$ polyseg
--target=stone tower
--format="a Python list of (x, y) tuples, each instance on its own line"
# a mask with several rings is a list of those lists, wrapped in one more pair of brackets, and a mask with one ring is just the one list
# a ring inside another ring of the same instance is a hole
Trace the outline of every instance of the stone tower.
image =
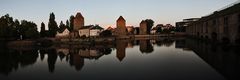
[(127, 35), (126, 21), (125, 20), (121, 15), (117, 20), (117, 24), (116, 27), (117, 25), (116, 32), (117, 37), (118, 36), (122, 36)]
[(74, 25), (73, 30), (76, 31), (77, 31), (84, 26), (84, 18), (80, 12), (78, 12), (75, 17), (74, 21)]
[(142, 35), (147, 35), (147, 22), (146, 21), (142, 21), (140, 24), (140, 30), (139, 34)]

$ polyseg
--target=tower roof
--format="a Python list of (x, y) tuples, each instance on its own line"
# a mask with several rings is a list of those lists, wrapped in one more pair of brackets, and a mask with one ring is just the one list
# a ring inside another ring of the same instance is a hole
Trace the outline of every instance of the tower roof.
[(120, 20), (124, 20), (125, 22), (125, 20), (121, 15), (118, 19), (118, 22)]
[(79, 12), (76, 14), (76, 18), (84, 18), (80, 12)]

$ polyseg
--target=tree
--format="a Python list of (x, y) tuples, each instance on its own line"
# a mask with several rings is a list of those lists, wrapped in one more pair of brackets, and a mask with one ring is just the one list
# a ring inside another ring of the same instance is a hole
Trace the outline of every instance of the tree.
[(161, 33), (162, 31), (161, 27), (157, 27), (157, 29), (156, 33)]
[(74, 24), (74, 20), (75, 18), (72, 14), (70, 17), (70, 23), (69, 27), (70, 29), (68, 30), (73, 31)]
[(68, 19), (66, 22), (66, 26), (69, 30), (70, 28), (70, 24)]
[(37, 30), (37, 25), (35, 23), (24, 20), (22, 20), (21, 23), (20, 28), (21, 26), (20, 31), (22, 40), (23, 39), (35, 39), (39, 37), (39, 32)]
[(12, 39), (10, 40), (15, 39), (17, 38), (17, 32), (15, 24), (12, 17), (8, 16), (10, 15), (8, 14), (5, 15), (0, 18), (0, 38), (3, 39)]
[(57, 35), (58, 26), (55, 20), (55, 16), (54, 13), (50, 13), (50, 16), (48, 25), (49, 31), (48, 36), (51, 37), (55, 37), (56, 33)]
[(47, 37), (45, 26), (45, 25), (42, 21), (41, 25), (40, 36), (41, 37)]
[(61, 20), (59, 27), (59, 32), (63, 32), (64, 30), (65, 28), (66, 30), (66, 26)]
[(151, 19), (147, 19), (145, 20), (147, 23), (147, 34), (150, 34), (152, 28), (154, 24), (154, 21)]
[(104, 37), (108, 37), (112, 36), (112, 32), (109, 30), (105, 30), (101, 32), (100, 35), (100, 36)]

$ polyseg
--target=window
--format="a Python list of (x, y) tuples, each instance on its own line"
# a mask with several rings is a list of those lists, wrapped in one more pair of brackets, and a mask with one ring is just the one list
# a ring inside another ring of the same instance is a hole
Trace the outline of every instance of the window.
[(206, 22), (206, 27), (205, 25), (206, 31), (207, 34), (208, 32), (208, 22)]
[(224, 17), (224, 25), (228, 25), (228, 17)]
[(240, 13), (238, 16), (238, 21), (240, 24)]
[(224, 17), (224, 33), (228, 34), (228, 30), (229, 18), (228, 17)]
[(213, 26), (215, 26), (217, 22), (215, 18), (213, 21)]

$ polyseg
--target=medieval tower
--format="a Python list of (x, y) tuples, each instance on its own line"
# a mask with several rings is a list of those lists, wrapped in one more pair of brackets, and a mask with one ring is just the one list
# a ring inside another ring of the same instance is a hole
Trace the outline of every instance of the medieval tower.
[(77, 31), (81, 28), (83, 28), (84, 24), (84, 18), (80, 12), (78, 12), (75, 17), (74, 21), (74, 25), (73, 30), (76, 31)]
[(147, 33), (147, 22), (146, 21), (142, 21), (140, 24), (140, 33), (138, 34), (142, 35), (146, 35)]
[(126, 21), (125, 20), (122, 16), (120, 16), (117, 21), (117, 25), (115, 26), (117, 26), (116, 31), (116, 35), (118, 36), (122, 36), (127, 35)]

